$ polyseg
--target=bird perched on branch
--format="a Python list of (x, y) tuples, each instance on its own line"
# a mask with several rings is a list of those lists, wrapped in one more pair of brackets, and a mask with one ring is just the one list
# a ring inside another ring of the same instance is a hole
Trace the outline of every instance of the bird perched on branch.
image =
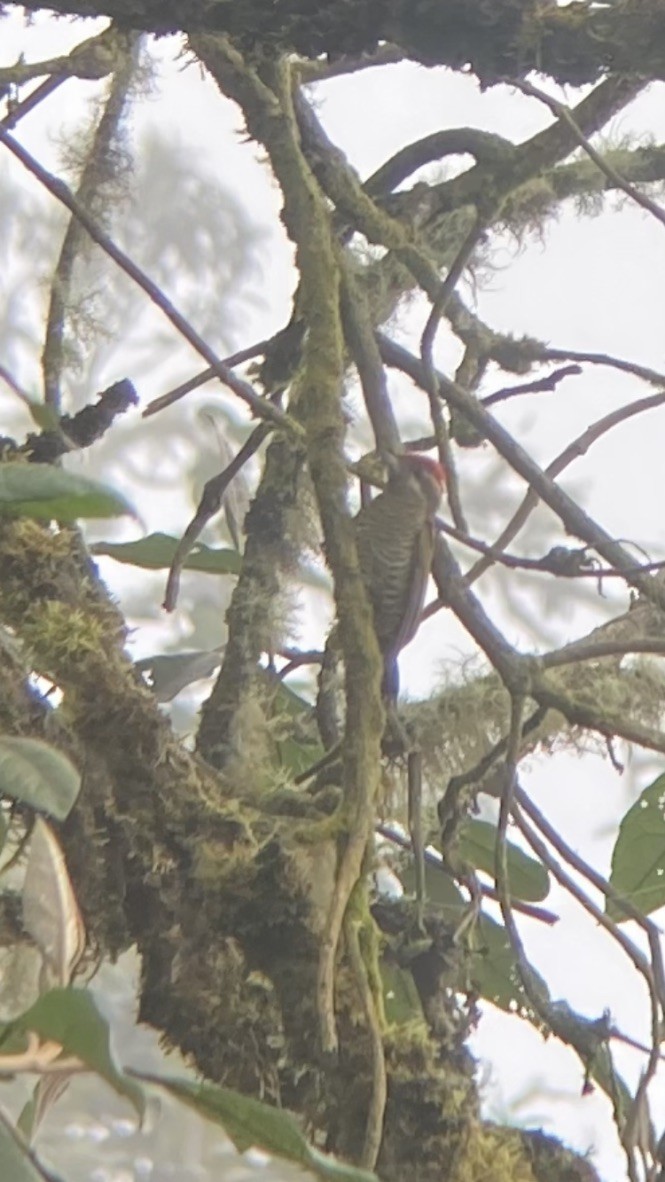
[(357, 540), (361, 572), (373, 610), (375, 631), (384, 663), (382, 691), (388, 700), (395, 701), (399, 690), (397, 655), (415, 634), (424, 601), (434, 548), (434, 520), (445, 486), (445, 471), (434, 459), (410, 453), (391, 459), (387, 487), (360, 511), (356, 519)]

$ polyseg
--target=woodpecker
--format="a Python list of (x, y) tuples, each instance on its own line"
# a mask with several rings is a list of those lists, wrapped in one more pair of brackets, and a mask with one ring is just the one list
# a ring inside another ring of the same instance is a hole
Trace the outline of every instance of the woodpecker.
[(400, 651), (415, 635), (424, 601), (434, 546), (434, 518), (445, 487), (445, 473), (438, 461), (415, 454), (405, 454), (391, 461), (391, 470), (386, 489), (362, 509), (356, 518), (356, 532), (361, 572), (373, 611), (375, 630), (384, 665), (382, 688), (384, 696), (391, 701), (396, 701), (399, 688), (397, 657)]

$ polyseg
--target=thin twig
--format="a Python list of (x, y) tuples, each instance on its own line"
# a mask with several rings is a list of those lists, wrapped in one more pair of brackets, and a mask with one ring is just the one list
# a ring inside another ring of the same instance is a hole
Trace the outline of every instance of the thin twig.
[(590, 352), (557, 349), (544, 346), (537, 354), (536, 360), (543, 361), (567, 361), (583, 363), (612, 368), (632, 375), (648, 383), (662, 388), (665, 387), (665, 373), (607, 354)]
[[(507, 737), (504, 784), (500, 802), (495, 854), (495, 883), (504, 924), (517, 961), (526, 995), (531, 997), (531, 970), (524, 971), (523, 967), (527, 964), (523, 946), (515, 922), (512, 909), (507, 859), (507, 830), (513, 804), (523, 725), (524, 697), (520, 692), (511, 693), (510, 729)], [(537, 1011), (539, 1007), (539, 993), (531, 999)]]
[[(524, 794), (519, 793), (519, 803), (514, 804), (511, 813), (512, 819), (516, 827), (531, 847), (539, 860), (560, 884), (581, 906), (593, 919), (595, 923), (604, 928), (621, 947), (645, 981), (650, 992), (654, 991), (654, 980), (650, 964), (641, 951), (625, 934), (606, 912), (589, 898), (573, 877), (566, 872), (549, 851), (547, 847), (523, 816)], [(590, 866), (585, 863), (584, 875), (595, 883), (601, 876), (595, 874)], [(551, 834), (557, 832), (547, 825), (548, 840), (552, 840)], [(556, 842), (559, 852), (564, 842)], [(603, 882), (603, 887), (609, 885)]]
[(258, 417), (269, 420), (292, 432), (302, 433), (302, 429), (287, 415), (255, 392), (249, 383), (238, 378), (220, 359), (159, 288), (134, 262), (125, 252), (120, 249), (78, 202), (67, 185), (45, 169), (0, 125), (0, 140), (24, 166), (59, 201), (77, 217), (90, 236), (144, 292), (195, 350), (208, 362), (217, 377), (251, 408)]
[[(665, 403), (665, 392), (661, 390), (657, 393), (635, 401), (613, 411), (590, 425), (549, 464), (542, 474), (550, 479), (557, 476), (574, 460), (585, 454), (598, 439), (616, 426), (636, 415), (655, 408)], [(491, 557), (487, 554), (471, 567), (464, 578), (470, 586), (496, 561), (497, 551), (503, 551), (508, 543), (512, 541), (541, 499), (530, 480), (532, 486), (504, 529), (491, 546)], [(405, 372), (427, 392), (427, 375), (421, 361), (405, 349), (379, 334), (379, 346), (388, 363), (395, 365)], [(501, 427), (500, 433), (507, 447), (503, 450), (492, 440), (508, 462), (512, 463), (510, 454), (516, 449), (521, 450)], [(445, 395), (446, 385), (451, 381), (438, 372), (437, 377)], [(453, 382), (452, 387), (471, 402), (471, 397)], [(484, 418), (485, 408), (473, 400), (473, 404)], [(618, 568), (622, 577), (627, 577), (627, 568)], [(495, 422), (491, 416), (487, 415), (486, 424)], [(535, 467), (529, 456), (529, 466)]]
[(558, 384), (567, 377), (583, 374), (582, 366), (571, 364), (561, 368), (544, 377), (529, 382), (502, 388), (492, 394), (480, 398), (481, 403), (487, 408), (515, 397), (535, 393), (556, 391)]
[[(531, 490), (560, 518), (566, 531), (580, 538), (590, 547), (594, 549), (632, 585), (658, 606), (665, 607), (665, 589), (647, 576), (636, 574), (633, 560), (618, 542), (592, 519), (533, 459), (505, 428), (471, 395), (454, 381), (439, 373), (443, 394), (459, 414), (463, 415), (485, 437), (491, 442), (498, 452), (519, 475), (531, 486)], [(408, 373), (422, 384), (423, 364), (406, 349), (378, 333), (377, 338), (382, 355), (388, 364), (394, 365)], [(626, 407), (609, 417), (615, 422), (620, 421), (639, 410), (646, 409), (646, 399)], [(652, 396), (656, 400), (653, 405), (665, 400), (665, 392)], [(588, 431), (597, 432), (600, 424), (596, 424)], [(578, 439), (575, 446), (582, 446)], [(587, 446), (594, 440), (589, 438)]]
[[(600, 583), (604, 579), (620, 578), (625, 580), (627, 573), (634, 575), (653, 573), (665, 568), (665, 560), (637, 564), (628, 572), (600, 566), (597, 561), (588, 557), (588, 547), (577, 548), (555, 547), (541, 558), (531, 559), (507, 553), (450, 525), (437, 517), (435, 521), (436, 529), (472, 550), (485, 556), (492, 562), (510, 569), (545, 574), (568, 579), (592, 579)], [(435, 600), (423, 610), (421, 620), (427, 619), (442, 608), (442, 600)], [(468, 575), (464, 580), (469, 582)]]
[[(437, 812), (440, 827), (442, 848), (446, 849), (455, 843), (459, 830), (479, 792), (498, 795), (492, 792), (487, 780), (489, 773), (506, 754), (508, 743), (508, 736), (504, 735), (474, 765), (463, 772), (450, 778), (443, 794), (438, 803)], [(522, 724), (522, 736), (524, 740), (528, 734), (538, 730), (547, 715), (547, 709), (539, 706)]]
[(224, 470), (206, 482), (194, 516), (186, 528), (175, 552), (168, 574), (163, 608), (170, 613), (175, 609), (179, 592), (180, 576), (185, 562), (202, 531), (211, 518), (218, 512), (222, 504), (225, 491), (246, 462), (255, 454), (272, 429), (271, 425), (264, 422), (255, 427), (250, 436)]
[[(576, 851), (563, 838), (556, 828), (550, 823), (521, 786), (517, 784), (514, 795), (516, 808), (525, 814), (562, 858), (580, 875), (584, 878), (616, 908), (621, 910), (625, 918), (634, 921), (648, 936), (652, 933), (660, 934), (654, 924), (628, 899), (619, 892)], [(643, 953), (636, 949), (640, 963), (635, 962), (638, 968), (645, 963)], [(665, 1008), (665, 992), (660, 1001)]]
[(0, 125), (8, 129), (15, 127), (20, 120), (47, 98), (68, 79), (65, 75), (50, 77), (40, 84), (28, 95), (22, 100), (12, 105), (7, 115), (0, 121)]
[[(216, 367), (209, 367), (197, 375), (163, 395), (151, 401), (143, 411), (142, 417), (147, 418), (170, 406), (188, 394), (216, 377)], [(246, 361), (262, 355), (271, 340), (267, 339), (232, 354), (223, 359), (222, 364), (228, 368), (232, 368)]]
[[(552, 927), (559, 922), (559, 916), (550, 910), (518, 900), (513, 900), (513, 909), (528, 917)], [(391, 843), (408, 852), (413, 853), (413, 847), (410, 839), (384, 823), (378, 823), (375, 828), (376, 833)], [(425, 847), (424, 852), (424, 860), (426, 864), (449, 877), (451, 876), (444, 863), (439, 853)], [(483, 897), (492, 901), (498, 901), (496, 889), (488, 884), (479, 883), (480, 892)]]
[(420, 353), (424, 371), (431, 416), (440, 460), (446, 474), (446, 486), (452, 516), (456, 526), (466, 532), (467, 526), (461, 502), (459, 486), (448, 429), (441, 407), (441, 392), (433, 357), (433, 351), (437, 330), (448, 303), (485, 230), (487, 219), (478, 210), (473, 224), (462, 242), (434, 301), (420, 341)]
[[(628, 911), (625, 900), (587, 863), (566, 844), (555, 829), (549, 825), (523, 791), (517, 788), (512, 814), (514, 822), (537, 856), (562, 886), (601, 927), (618, 943), (645, 981), (650, 1001), (651, 1023), (651, 1046), (648, 1050), (648, 1063), (642, 1075), (628, 1116), (622, 1119), (621, 1108), (615, 1104), (615, 1117), (621, 1139), (627, 1154), (631, 1155), (633, 1144), (633, 1132), (646, 1099), (646, 1089), (654, 1076), (660, 1060), (660, 1046), (662, 1035), (662, 1011), (664, 999), (658, 982), (662, 980), (662, 965), (659, 938), (655, 942), (658, 947), (657, 957), (660, 964), (659, 972), (604, 910), (592, 901), (572, 876), (568, 874), (552, 855), (522, 815), (521, 809), (528, 813), (548, 839), (570, 864), (608, 898)], [(629, 913), (649, 933), (652, 956), (654, 945), (651, 935), (653, 926), (631, 903)], [(615, 1037), (616, 1032), (610, 1028), (608, 1034)]]
[(581, 130), (568, 106), (526, 80), (508, 78), (503, 81), (527, 95), (536, 98), (547, 106), (554, 115), (569, 127), (579, 144), (598, 168), (613, 184), (665, 226), (665, 213), (658, 204), (646, 195), (641, 193), (614, 169), (593, 146), (588, 138)]
[(3, 380), (12, 391), (25, 403), (29, 405), (32, 401), (31, 397), (24, 387), (21, 386), (11, 373), (5, 366), (0, 364), (0, 380)]

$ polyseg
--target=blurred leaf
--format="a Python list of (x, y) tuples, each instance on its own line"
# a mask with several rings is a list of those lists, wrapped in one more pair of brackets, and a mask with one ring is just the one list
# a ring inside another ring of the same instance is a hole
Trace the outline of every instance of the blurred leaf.
[(32, 834), (22, 892), (23, 926), (38, 946), (48, 970), (51, 984), (64, 985), (68, 984), (85, 947), (85, 930), (60, 844), (51, 828), (42, 818), (38, 817)]
[[(483, 913), (474, 929), (470, 967), (463, 970), (467, 981), (459, 980), (460, 989), (468, 988), (468, 978), (482, 997), (509, 1013), (517, 1013), (529, 1019), (533, 1014), (532, 1007), (521, 986), (517, 964), (508, 936), (504, 927)], [(539, 977), (545, 997), (548, 993), (545, 983)]]
[(274, 712), (278, 715), (284, 715), (293, 722), (293, 731), (288, 736), (277, 740), (276, 744), (280, 765), (295, 776), (305, 771), (325, 756), (325, 749), (320, 742), (314, 722), (313, 707), (311, 703), (299, 695), (282, 681), (276, 679), (274, 675), (267, 673), (268, 685), (274, 692), (272, 703)]
[(148, 674), (149, 683), (158, 701), (163, 703), (171, 701), (174, 697), (190, 684), (211, 676), (220, 664), (222, 659), (222, 651), (216, 650), (202, 650), (176, 654), (164, 654), (142, 659), (136, 662), (135, 666), (140, 672)]
[[(661, 775), (643, 792), (622, 820), (612, 856), (610, 884), (646, 916), (665, 904), (665, 775)], [(626, 920), (626, 915), (619, 905), (607, 900), (606, 911), (616, 921)]]
[(27, 1140), (32, 1142), (40, 1124), (46, 1114), (66, 1091), (75, 1073), (71, 1071), (51, 1072), (41, 1077), (36, 1084), (31, 1097), (24, 1106), (17, 1121), (17, 1127)]
[(0, 793), (49, 814), (58, 820), (64, 820), (70, 812), (80, 789), (80, 774), (65, 755), (40, 740), (0, 736)]
[(275, 699), (275, 703), (281, 712), (285, 713), (294, 718), (305, 716), (311, 719), (313, 711), (313, 704), (302, 697), (281, 680), (276, 684)]
[(136, 1072), (137, 1078), (160, 1086), (193, 1108), (205, 1118), (222, 1126), (241, 1153), (252, 1146), (297, 1163), (315, 1172), (319, 1177), (337, 1182), (376, 1182), (376, 1176), (362, 1169), (345, 1164), (327, 1156), (310, 1146), (292, 1116), (288, 1113), (220, 1086), (193, 1083), (180, 1079), (159, 1077)]
[[(514, 898), (534, 903), (543, 901), (549, 893), (549, 876), (542, 864), (528, 855), (513, 843), (507, 842), (507, 858), (510, 892)], [(471, 818), (464, 826), (461, 833), (459, 847), (460, 856), (472, 864), (475, 868), (485, 872), (493, 878), (495, 871), (495, 852), (497, 829), (493, 823)]]
[[(458, 912), (465, 906), (465, 899), (452, 878), (444, 869), (434, 865), (426, 858), (425, 865), (425, 893), (428, 901), (444, 907), (449, 907)], [(410, 855), (407, 863), (399, 868), (399, 877), (407, 894), (414, 895), (416, 890), (414, 861)]]
[[(108, 556), (119, 562), (153, 570), (170, 568), (174, 560), (180, 539), (158, 532), (137, 541), (125, 543), (96, 543), (91, 548), (95, 556)], [(221, 574), (238, 574), (242, 564), (242, 556), (234, 550), (212, 548), (197, 542), (183, 564), (184, 568), (206, 573)]]
[(102, 518), (134, 513), (130, 505), (120, 494), (97, 482), (49, 464), (34, 464), (15, 463), (2, 465), (0, 469), (0, 515), (16, 517), (25, 516), (47, 521), (54, 520), (70, 523), (80, 518)]
[(38, 1083), (33, 1090), (33, 1094), (25, 1104), (16, 1122), (16, 1128), (29, 1143), (32, 1139), (36, 1126), (36, 1094), (39, 1084), (39, 1080)]
[(5, 1182), (59, 1182), (58, 1177), (53, 1173), (45, 1169), (36, 1159), (19, 1134), (13, 1129), (4, 1113), (0, 1109), (0, 1177)]
[(423, 1020), (423, 1012), (419, 994), (411, 972), (389, 961), (383, 960), (380, 969), (383, 986), (384, 1005), (387, 1021), (393, 1024), (404, 1025), (415, 1020)]
[(128, 1099), (141, 1117), (145, 1105), (142, 1089), (116, 1066), (111, 1055), (108, 1023), (97, 1008), (93, 995), (86, 990), (71, 988), (55, 988), (42, 995), (32, 1007), (11, 1024), (13, 1028), (36, 1032), (41, 1039), (55, 1042), (61, 1045), (65, 1054), (77, 1057), (106, 1081), (114, 1090)]
[(291, 775), (296, 776), (306, 771), (324, 757), (325, 751), (323, 745), (315, 742), (309, 743), (301, 743), (292, 738), (277, 741), (278, 754), (280, 766), (287, 770)]

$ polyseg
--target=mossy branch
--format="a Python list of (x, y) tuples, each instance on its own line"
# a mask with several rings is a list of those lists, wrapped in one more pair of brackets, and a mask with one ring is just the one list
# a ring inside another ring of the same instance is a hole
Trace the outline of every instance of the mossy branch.
[(296, 246), (303, 308), (309, 327), (301, 369), (292, 389), (291, 412), (305, 427), (307, 457), (322, 524), (326, 554), (333, 576), (341, 646), (345, 661), (346, 728), (344, 746), (344, 800), (346, 835), (335, 890), (322, 943), (318, 990), (323, 1046), (330, 1051), (337, 1046), (333, 996), (335, 959), (344, 916), (353, 889), (360, 876), (366, 848), (372, 831), (374, 805), (378, 788), (383, 712), (380, 699), (380, 661), (369, 608), (359, 570), (353, 527), (346, 502), (346, 471), (343, 452), (344, 424), (341, 399), (344, 368), (344, 355), (340, 316), (340, 276), (330, 219), (325, 199), (302, 153), (292, 101), (292, 83), (288, 64), (267, 62), (260, 74), (249, 67), (235, 48), (222, 38), (192, 37), (192, 48), (208, 67), (223, 91), (242, 105), (249, 131), (265, 146), (284, 197), (284, 223)]

